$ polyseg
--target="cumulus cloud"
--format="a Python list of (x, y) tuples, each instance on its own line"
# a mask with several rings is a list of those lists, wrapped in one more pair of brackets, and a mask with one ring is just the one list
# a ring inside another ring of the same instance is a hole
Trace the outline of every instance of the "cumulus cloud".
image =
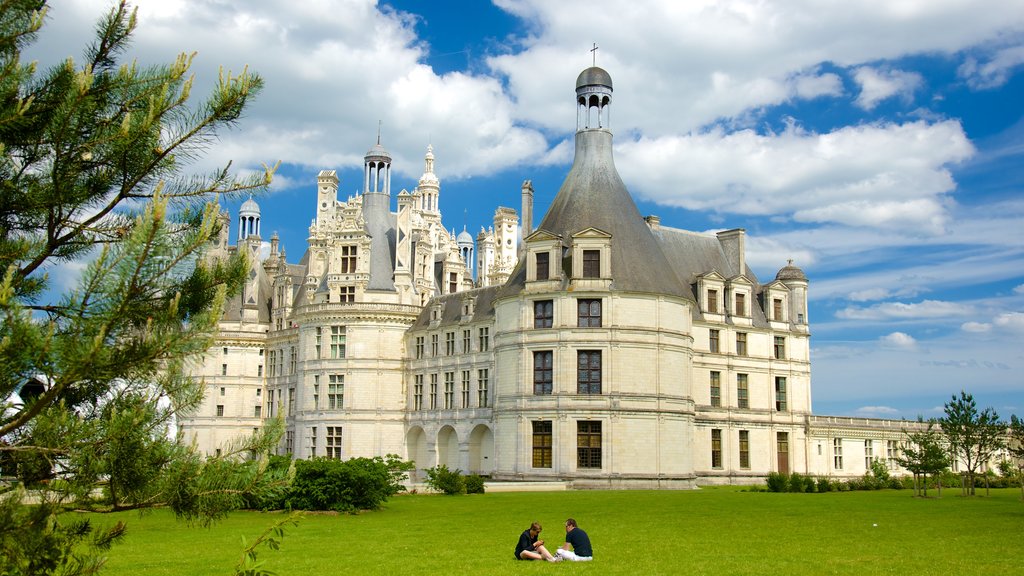
[(1024, 284), (1016, 286), (1012, 291), (1016, 294), (1024, 294)]
[(867, 307), (850, 306), (837, 312), (836, 316), (843, 319), (876, 321), (881, 320), (911, 320), (945, 318), (966, 316), (972, 313), (971, 307), (962, 303), (933, 300), (924, 300), (918, 303), (886, 302)]
[(754, 215), (784, 214), (801, 223), (834, 223), (872, 228), (907, 228), (930, 235), (944, 232), (948, 218), (943, 196), (956, 188), (948, 167), (971, 157), (975, 151), (958, 121), (934, 123), (919, 121), (902, 124), (876, 124), (847, 127), (823, 134), (806, 131), (792, 124), (779, 134), (760, 135), (751, 130), (728, 132), (719, 128), (696, 134), (655, 138), (643, 137), (620, 145), (617, 150), (619, 171), (640, 195), (656, 202), (691, 209)]
[(859, 85), (861, 90), (855, 102), (859, 106), (866, 110), (872, 110), (882, 101), (892, 97), (900, 97), (908, 102), (912, 100), (913, 93), (923, 85), (923, 78), (919, 73), (865, 66), (857, 68), (853, 71), (853, 78)]
[(863, 406), (856, 409), (855, 414), (866, 417), (873, 417), (890, 418), (898, 416), (901, 412), (900, 410), (887, 406)]
[(966, 332), (977, 333), (982, 333), (989, 332), (992, 328), (992, 323), (970, 321), (962, 324), (961, 329)]
[(917, 342), (915, 338), (903, 332), (894, 332), (880, 338), (881, 342), (885, 345), (896, 348), (911, 349), (916, 348)]
[(994, 318), (993, 323), (998, 328), (1020, 333), (1024, 333), (1024, 313), (1020, 312), (1010, 312), (1001, 314)]
[(1004, 85), (1014, 69), (1024, 64), (1024, 45), (1017, 45), (996, 50), (991, 56), (984, 61), (980, 61), (975, 57), (968, 57), (958, 70), (959, 76), (965, 79), (972, 88), (981, 90), (995, 88)]

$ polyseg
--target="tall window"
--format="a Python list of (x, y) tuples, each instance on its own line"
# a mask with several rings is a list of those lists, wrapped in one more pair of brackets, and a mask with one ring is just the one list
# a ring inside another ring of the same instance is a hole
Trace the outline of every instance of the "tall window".
[(838, 470), (843, 469), (843, 453), (842, 438), (833, 438), (833, 448), (834, 468)]
[(577, 421), (577, 468), (602, 468), (601, 446), (602, 442), (602, 427), (600, 421)]
[(774, 351), (773, 349), (775, 359), (785, 359), (785, 337), (781, 336), (775, 336), (774, 339)]
[(783, 321), (783, 301), (780, 299), (773, 299), (773, 309), (772, 307), (773, 314), (772, 319), (776, 321)]
[(449, 410), (454, 408), (454, 384), (455, 376), (454, 372), (445, 372), (444, 376), (445, 380), (444, 385), (444, 409)]
[(327, 457), (331, 459), (342, 459), (342, 427), (338, 426), (328, 426), (326, 429), (326, 443)]
[(709, 332), (709, 351), (713, 353), (718, 353), (720, 350), (720, 331), (716, 329), (711, 329)]
[(749, 431), (743, 430), (739, 430), (739, 465), (741, 469), (750, 469), (749, 437)]
[(344, 303), (351, 303), (355, 302), (355, 286), (341, 286), (339, 289), (339, 302)]
[(714, 289), (709, 289), (707, 292), (707, 311), (713, 313), (718, 313), (719, 308), (718, 301), (718, 290)]
[(438, 380), (438, 374), (430, 374), (430, 410), (437, 410)]
[(216, 405), (216, 416), (221, 417), (223, 417), (225, 412), (224, 409), (224, 405)]
[(742, 356), (747, 356), (747, 334), (739, 331), (736, 335), (736, 354)]
[(864, 441), (864, 448), (865, 458), (864, 456), (865, 470), (870, 472), (872, 463), (874, 459), (873, 441), (869, 439)]
[(451, 272), (449, 275), (449, 293), (453, 293), (457, 292), (458, 283), (457, 280), (457, 273)]
[(482, 408), (488, 406), (488, 391), (489, 369), (478, 369), (478, 384), (477, 388), (478, 396), (478, 406)]
[(330, 346), (331, 358), (336, 359), (345, 358), (346, 339), (345, 332), (345, 328), (342, 326), (331, 326), (331, 339)]
[(333, 410), (339, 410), (344, 408), (344, 375), (333, 375), (329, 375), (328, 388), (328, 409)]
[(322, 331), (322, 327), (317, 327), (315, 333), (315, 358), (321, 358)]
[(540, 300), (534, 302), (534, 328), (550, 328), (553, 324), (553, 300)]
[(578, 352), (577, 376), (578, 380), (578, 394), (601, 394), (602, 353), (598, 350), (583, 350)]
[(227, 375), (227, 365), (228, 364), (224, 363), (221, 368), (221, 375)]
[(716, 407), (721, 406), (721, 373), (718, 371), (710, 371), (710, 402), (711, 406)]
[(535, 254), (535, 262), (536, 266), (535, 271), (537, 280), (545, 280), (549, 279), (549, 274), (550, 252), (539, 252)]
[(787, 411), (786, 377), (775, 377), (775, 384), (776, 406), (776, 411)]
[(600, 263), (600, 250), (583, 250), (583, 265), (582, 274), (584, 278), (601, 278)]
[(479, 330), (479, 335), (480, 351), (489, 351), (489, 327), (481, 327)]
[(295, 374), (297, 366), (298, 361), (297, 360), (297, 348), (293, 346), (290, 349), (290, 359), (289, 374)]
[(471, 330), (465, 329), (462, 333), (462, 350), (463, 354), (471, 352)]
[(894, 440), (886, 440), (886, 453), (887, 465), (889, 469), (896, 469), (898, 466), (897, 459), (899, 455), (899, 451), (898, 442)]
[(423, 358), (424, 354), (424, 336), (417, 336), (415, 340), (415, 358), (419, 359)]
[(718, 469), (722, 468), (722, 429), (711, 429), (711, 454), (712, 468)]
[(423, 406), (423, 389), (424, 383), (423, 375), (416, 375), (414, 378), (414, 410), (422, 410)]
[(748, 374), (737, 374), (737, 407), (745, 409), (749, 407)]
[(735, 293), (735, 316), (746, 316), (746, 302), (745, 293)]
[(533, 353), (534, 363), (534, 394), (540, 395), (551, 394), (553, 386), (553, 351), (539, 351)]
[(270, 350), (268, 357), (268, 377), (272, 377), (276, 376), (274, 361), (275, 363), (275, 350)]
[(431, 355), (434, 357), (438, 356), (438, 352), (439, 346), (438, 347), (439, 339), (439, 334), (431, 334)]
[(289, 455), (293, 454), (294, 444), (294, 430), (287, 430), (285, 436), (285, 453)]
[(319, 409), (319, 403), (320, 381), (320, 375), (317, 374), (313, 376), (313, 403), (312, 408), (315, 410)]
[(262, 414), (262, 406), (260, 405), (255, 405), (254, 408), (254, 417), (256, 418), (260, 418)]
[(312, 458), (317, 456), (317, 427), (310, 427), (308, 441), (309, 439), (309, 456)]
[(462, 370), (461, 397), (461, 407), (465, 409), (470, 407), (470, 371), (466, 370)]
[(578, 299), (578, 327), (602, 327), (602, 301), (599, 299)]
[(533, 435), (532, 464), (534, 468), (552, 468), (552, 421), (532, 421), (532, 428)]
[(357, 252), (357, 246), (341, 246), (341, 267), (340, 272), (343, 274), (354, 273), (356, 272)]
[(455, 354), (455, 331), (445, 332), (446, 355), (450, 356)]

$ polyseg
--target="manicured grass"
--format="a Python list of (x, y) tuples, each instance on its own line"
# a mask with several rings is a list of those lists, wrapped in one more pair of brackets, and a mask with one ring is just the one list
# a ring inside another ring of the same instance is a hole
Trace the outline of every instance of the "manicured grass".
[[(674, 574), (816, 574), (1012, 574), (1021, 570), (1021, 529), (1024, 524), (1024, 506), (1018, 489), (993, 490), (991, 497), (962, 498), (952, 489), (940, 499), (915, 499), (906, 491), (793, 494), (753, 493), (726, 487), (683, 492), (605, 491), (539, 493), (498, 493), (472, 496), (408, 495), (393, 498), (383, 510), (354, 516), (319, 514), (304, 515), (298, 527), (289, 528), (280, 551), (262, 550), (260, 558), (281, 575), (382, 574), (393, 576), (476, 574), (533, 574), (554, 572), (603, 575)], [(94, 520), (102, 524), (125, 518), (129, 531), (126, 541), (112, 550), (105, 575), (229, 574), (241, 551), (241, 535), (251, 539), (283, 516), (276, 513), (238, 512), (209, 529), (186, 526), (164, 510), (146, 514), (95, 515)], [(512, 553), (519, 533), (534, 519), (545, 525), (541, 536), (553, 549), (564, 540), (563, 521), (572, 515), (592, 538), (596, 561), (587, 564), (516, 562)]]

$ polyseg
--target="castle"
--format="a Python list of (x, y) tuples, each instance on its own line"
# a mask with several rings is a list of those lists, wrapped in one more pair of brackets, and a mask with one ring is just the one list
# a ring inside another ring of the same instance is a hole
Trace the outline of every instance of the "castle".
[(862, 475), (878, 458), (894, 465), (902, 422), (812, 415), (807, 277), (790, 262), (763, 283), (745, 263), (745, 233), (741, 228), (707, 235), (663, 226), (655, 216), (642, 217), (615, 167), (609, 125), (613, 86), (608, 72), (591, 66), (576, 81), (577, 125), (574, 162), (553, 202), (534, 229), (532, 184), (526, 180), (521, 191), (521, 211), (497, 207), (492, 227), (474, 237), (442, 227), (440, 186), (429, 147), (417, 187), (391, 197), (391, 157), (379, 141), (365, 154), (363, 193), (340, 201), (336, 173), (327, 169), (318, 175), (316, 205), (305, 254), (296, 264), (289, 264), (276, 236), (271, 238), (269, 256), (261, 260), (260, 211), (251, 199), (240, 206), (237, 245), (230, 245), (227, 224), (208, 257), (247, 249), (252, 265), (242, 293), (227, 304), (217, 341), (193, 372), (208, 383), (204, 406), (179, 425), (207, 453), (270, 418), (283, 417), (287, 427), (279, 452), (299, 458), (399, 455), (416, 462), (417, 472), (438, 464), (503, 480), (561, 480), (575, 487), (686, 488), (701, 484), (753, 482), (773, 471), (842, 476)]

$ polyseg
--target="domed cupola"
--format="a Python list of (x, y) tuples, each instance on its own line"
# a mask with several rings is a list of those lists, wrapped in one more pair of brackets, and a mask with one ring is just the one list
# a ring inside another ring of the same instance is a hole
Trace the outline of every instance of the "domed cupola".
[(428, 145), (427, 151), (424, 158), (424, 172), (418, 182), (418, 191), (421, 196), (421, 209), (432, 212), (439, 212), (439, 194), (440, 182), (434, 171), (434, 157), (432, 145)]
[(238, 240), (244, 240), (250, 236), (260, 236), (260, 209), (258, 205), (251, 196), (241, 206), (239, 212), (239, 223)]
[(378, 132), (377, 143), (369, 149), (364, 158), (364, 194), (374, 193), (390, 194), (390, 174), (392, 158), (386, 149), (380, 144), (380, 133)]
[(576, 81), (577, 119), (577, 131), (592, 129), (607, 129), (610, 125), (610, 107), (613, 89), (612, 79), (604, 69), (593, 66), (582, 71)]
[(776, 276), (776, 279), (784, 282), (788, 280), (797, 280), (806, 282), (807, 278), (802, 269), (793, 265), (793, 261), (790, 259), (787, 265), (779, 270)]

